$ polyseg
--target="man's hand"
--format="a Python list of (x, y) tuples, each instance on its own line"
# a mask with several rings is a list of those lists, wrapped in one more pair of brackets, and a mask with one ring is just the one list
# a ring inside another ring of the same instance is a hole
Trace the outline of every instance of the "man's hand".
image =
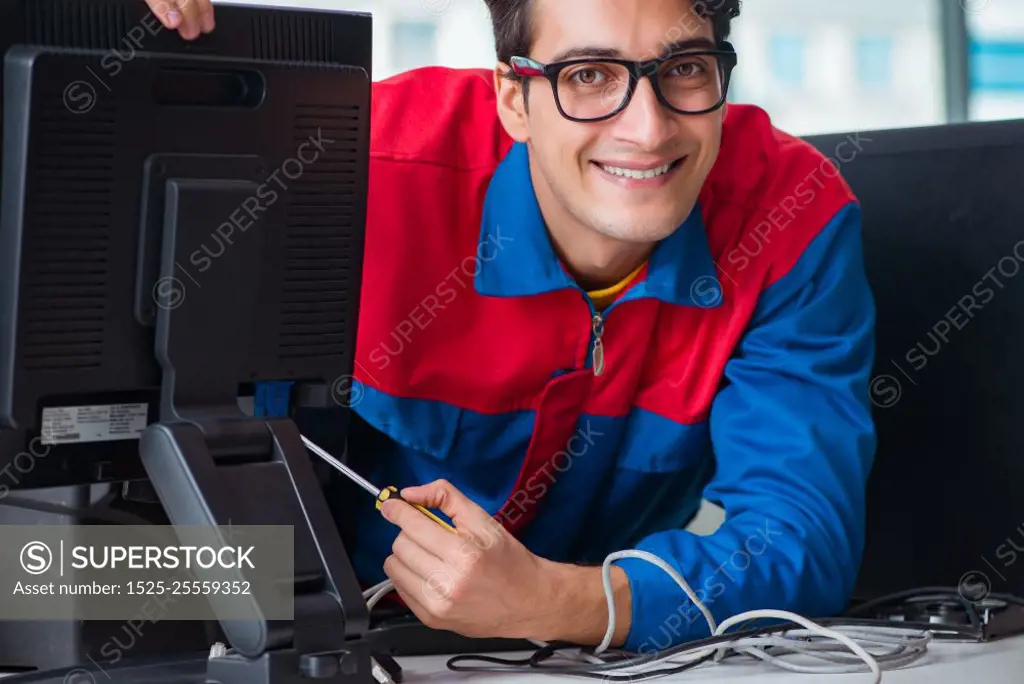
[(187, 40), (192, 40), (196, 38), (202, 33), (210, 33), (214, 28), (214, 10), (211, 0), (145, 0), (155, 16), (169, 29), (177, 29), (182, 37)]
[[(470, 637), (530, 638), (548, 641), (562, 640), (585, 644), (598, 644), (607, 629), (608, 612), (599, 568), (584, 568), (556, 563), (536, 556), (502, 527), (500, 523), (447, 482), (442, 480), (423, 486), (402, 489), (401, 496), (409, 502), (442, 511), (452, 519), (458, 533), (448, 531), (403, 501), (389, 500), (381, 506), (384, 516), (402, 529), (393, 546), (393, 554), (386, 559), (384, 569), (408, 607), (428, 627), (452, 631)], [(613, 568), (617, 618), (615, 645), (624, 641), (629, 622), (629, 589), (622, 569)]]

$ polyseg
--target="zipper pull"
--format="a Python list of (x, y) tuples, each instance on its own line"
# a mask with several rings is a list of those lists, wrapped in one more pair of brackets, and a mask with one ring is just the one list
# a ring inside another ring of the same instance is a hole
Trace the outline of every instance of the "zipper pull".
[(604, 350), (602, 338), (604, 330), (603, 329), (604, 322), (601, 314), (594, 314), (592, 321), (592, 325), (594, 337), (594, 344), (592, 357), (593, 359), (593, 371), (595, 376), (599, 376), (603, 374), (605, 369)]

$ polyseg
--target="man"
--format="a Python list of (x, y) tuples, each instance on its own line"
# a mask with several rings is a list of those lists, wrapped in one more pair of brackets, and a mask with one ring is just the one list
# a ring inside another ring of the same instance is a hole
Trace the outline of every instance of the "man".
[[(361, 493), (341, 488), (347, 507), (339, 517), (358, 575), (368, 584), (390, 576), (404, 602), (428, 625), (467, 634), (599, 644), (610, 618), (600, 565), (608, 553), (633, 548), (657, 555), (679, 572), (718, 621), (744, 610), (770, 607), (815, 616), (838, 613), (851, 593), (864, 540), (864, 488), (876, 444), (866, 388), (873, 360), (874, 307), (862, 264), (859, 206), (834, 167), (808, 146), (774, 128), (759, 108), (724, 103), (736, 57), (725, 40), (739, 4), (734, 0), (490, 0), (499, 63), (494, 72), (420, 69), (374, 85), (369, 204), (362, 299), (351, 404), (359, 418), (350, 435), (349, 459), (372, 482), (402, 486), (405, 499), (444, 512), (459, 531), (454, 535), (401, 501), (387, 503), (380, 517)], [(708, 633), (702, 614), (667, 573), (641, 559), (616, 560), (610, 574), (614, 612), (612, 645), (649, 652)], [(703, 497), (724, 507), (725, 522), (709, 537), (685, 531)], [(193, 37), (212, 24), (197, 0), (181, 29)]]

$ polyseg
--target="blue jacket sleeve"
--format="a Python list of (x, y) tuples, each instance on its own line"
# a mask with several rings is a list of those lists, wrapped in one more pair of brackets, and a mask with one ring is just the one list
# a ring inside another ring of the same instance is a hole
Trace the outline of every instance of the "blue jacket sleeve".
[[(645, 538), (636, 548), (658, 555), (678, 571), (718, 621), (754, 608), (787, 610), (813, 618), (841, 613), (852, 593), (864, 544), (866, 483), (876, 447), (868, 388), (874, 359), (875, 308), (863, 265), (860, 206), (851, 204), (843, 208), (806, 249), (791, 271), (763, 291), (752, 321), (725, 370), (725, 382), (711, 407), (710, 426), (716, 472), (703, 496), (725, 508), (725, 520), (716, 532), (706, 537), (682, 530), (663, 531)], [(707, 635), (709, 627), (697, 608), (664, 571), (645, 561), (628, 558), (617, 563), (627, 572), (632, 594), (632, 623), (625, 648), (649, 653)]]

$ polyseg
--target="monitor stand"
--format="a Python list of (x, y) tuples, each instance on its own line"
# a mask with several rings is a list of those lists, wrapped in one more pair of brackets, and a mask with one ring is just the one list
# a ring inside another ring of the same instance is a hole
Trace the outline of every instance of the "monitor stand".
[[(237, 396), (241, 370), (234, 362), (249, 342), (245, 335), (260, 312), (261, 302), (255, 301), (263, 252), (262, 230), (253, 230), (233, 244), (192, 290), (175, 299), (176, 265), (209, 236), (209, 230), (256, 193), (258, 185), (243, 174), (227, 172), (220, 178), (212, 177), (211, 164), (238, 164), (239, 159), (211, 159), (197, 154), (193, 160), (176, 157), (164, 183), (149, 186), (149, 193), (165, 193), (158, 277), (167, 287), (151, 289), (157, 296), (155, 353), (163, 368), (160, 421), (147, 427), (139, 442), (142, 462), (172, 525), (288, 525), (294, 528), (295, 579), (294, 620), (285, 622), (263, 619), (241, 621), (219, 618), (230, 652), (206, 660), (205, 681), (214, 684), (374, 684), (369, 641), (369, 610), (295, 422), (288, 418), (246, 416), (239, 407)], [(263, 615), (254, 604), (253, 615)]]

